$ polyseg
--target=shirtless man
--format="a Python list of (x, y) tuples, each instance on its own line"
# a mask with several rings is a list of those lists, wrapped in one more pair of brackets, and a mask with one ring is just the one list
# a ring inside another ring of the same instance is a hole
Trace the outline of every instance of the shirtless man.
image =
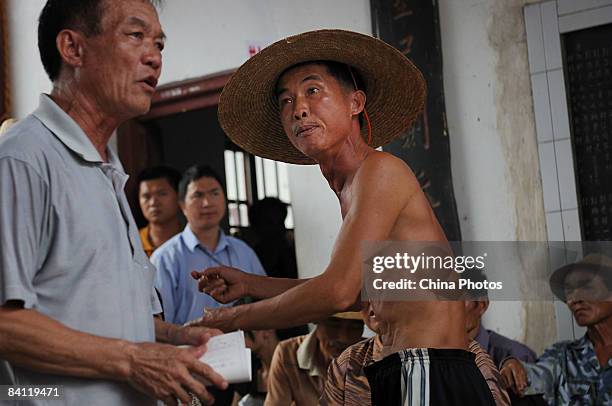
[[(250, 59), (239, 69), (226, 86), (220, 100), (219, 119), (224, 130), (233, 141), (249, 152), (267, 158), (298, 164), (317, 163), (330, 186), (339, 199), (343, 221), (329, 264), (322, 274), (311, 279), (298, 281), (245, 275), (229, 268), (216, 268), (193, 273), (201, 288), (220, 301), (231, 301), (243, 295), (269, 298), (253, 304), (205, 312), (203, 324), (224, 330), (277, 328), (308, 323), (351, 308), (359, 299), (362, 284), (360, 251), (362, 241), (446, 241), (446, 237), (410, 168), (401, 159), (374, 149), (388, 142), (411, 126), (422, 109), (425, 98), (425, 84), (421, 73), (397, 50), (372, 37), (340, 30), (321, 30), (302, 34), (277, 42)], [(420, 368), (417, 364), (407, 367), (399, 354), (406, 348), (446, 350), (459, 353), (468, 359), (463, 301), (422, 301), (399, 303), (380, 303), (375, 315), (383, 321), (385, 350), (392, 358), (373, 373), (371, 383), (373, 396), (381, 386), (397, 387), (393, 394), (404, 397), (413, 395), (399, 390), (400, 368)], [(472, 377), (479, 382), (459, 384), (478, 392), (483, 396), (461, 395), (470, 391), (447, 385), (456, 396), (435, 397), (437, 390), (426, 388), (422, 396), (431, 399), (432, 404), (494, 404), (487, 387), (471, 357), (473, 375), (463, 374), (463, 365), (452, 374)], [(393, 383), (383, 383), (383, 368), (397, 369)], [(427, 357), (426, 351), (419, 350), (421, 362)], [(392, 404), (390, 398), (381, 399), (377, 403)], [(402, 308), (401, 316), (395, 313), (397, 306)]]

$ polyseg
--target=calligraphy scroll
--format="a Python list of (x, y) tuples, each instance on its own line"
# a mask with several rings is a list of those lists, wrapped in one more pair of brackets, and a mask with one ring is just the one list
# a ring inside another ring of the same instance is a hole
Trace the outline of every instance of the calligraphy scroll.
[(451, 176), (449, 137), (445, 119), (445, 113), (442, 72), (442, 58), (440, 40), (438, 9), (435, 0), (371, 0), (371, 7), (374, 32), (376, 36), (398, 49), (411, 60), (421, 71), (426, 79), (428, 90), (427, 104), (424, 112), (413, 129), (412, 129), (382, 149), (403, 159), (412, 169), (419, 180), (420, 184), (449, 240), (460, 240), (461, 236)]
[(601, 26), (573, 32), (564, 35), (563, 42), (565, 49), (565, 65), (569, 90), (568, 94), (575, 166), (577, 177), (577, 187), (583, 239), (587, 241), (612, 241), (612, 55), (612, 24)]
[(7, 39), (8, 31), (5, 4), (4, 0), (0, 0), (0, 123), (2, 123), (5, 119), (9, 117), (9, 99), (8, 66)]

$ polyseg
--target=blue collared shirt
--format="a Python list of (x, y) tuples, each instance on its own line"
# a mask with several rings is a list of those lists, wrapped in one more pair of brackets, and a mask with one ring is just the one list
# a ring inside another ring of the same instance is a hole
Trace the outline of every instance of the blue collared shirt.
[(151, 260), (157, 268), (156, 286), (161, 294), (165, 320), (172, 323), (181, 324), (202, 317), (204, 308), (214, 308), (224, 306), (206, 294), (198, 291), (198, 284), (190, 275), (191, 271), (200, 271), (210, 267), (223, 265), (237, 268), (248, 273), (265, 276), (266, 274), (254, 251), (245, 243), (220, 231), (220, 237), (214, 252), (201, 245), (197, 238), (188, 225), (183, 231), (166, 242), (153, 253)]
[(597, 358), (592, 343), (585, 334), (581, 339), (557, 343), (546, 349), (536, 363), (522, 363), (526, 370), (529, 384), (525, 394), (542, 394), (547, 402), (552, 405), (612, 405), (612, 357), (603, 368)]

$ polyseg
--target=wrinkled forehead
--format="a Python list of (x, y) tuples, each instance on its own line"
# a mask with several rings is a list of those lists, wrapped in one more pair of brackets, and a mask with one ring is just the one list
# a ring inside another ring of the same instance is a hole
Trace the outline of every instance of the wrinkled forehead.
[(288, 81), (294, 78), (295, 75), (306, 77), (313, 74), (332, 77), (327, 66), (324, 62), (316, 61), (310, 61), (293, 65), (281, 72), (275, 85), (275, 94), (280, 94), (285, 87)]
[(156, 7), (151, 0), (104, 0), (102, 18), (103, 27), (112, 27), (124, 23), (133, 23), (141, 25), (145, 28), (160, 32), (161, 36), (165, 37), (162, 31)]
[(589, 285), (605, 285), (604, 282), (603, 276), (593, 270), (581, 268), (576, 268), (566, 274), (564, 281), (564, 287), (568, 289), (581, 287)]

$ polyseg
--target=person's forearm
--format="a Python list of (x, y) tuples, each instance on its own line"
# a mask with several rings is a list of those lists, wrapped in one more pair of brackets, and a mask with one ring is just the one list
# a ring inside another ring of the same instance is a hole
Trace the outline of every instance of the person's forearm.
[(332, 283), (322, 275), (308, 280), (277, 296), (253, 304), (236, 307), (236, 317), (233, 323), (233, 328), (246, 330), (257, 329), (271, 329), (286, 328), (320, 320), (338, 312), (347, 310), (358, 298), (360, 291), (342, 283)]
[(247, 291), (248, 295), (260, 299), (265, 299), (280, 295), (288, 290), (309, 280), (309, 279), (276, 278), (257, 275), (249, 275), (251, 276), (248, 282)]
[(38, 372), (62, 375), (119, 380), (127, 379), (130, 369), (129, 354), (133, 344), (122, 340), (105, 338), (73, 330), (54, 320), (36, 311), (20, 308), (0, 307), (0, 358), (22, 368)]
[(173, 343), (177, 332), (180, 326), (165, 322), (159, 317), (154, 317), (155, 333), (156, 341), (163, 343)]

